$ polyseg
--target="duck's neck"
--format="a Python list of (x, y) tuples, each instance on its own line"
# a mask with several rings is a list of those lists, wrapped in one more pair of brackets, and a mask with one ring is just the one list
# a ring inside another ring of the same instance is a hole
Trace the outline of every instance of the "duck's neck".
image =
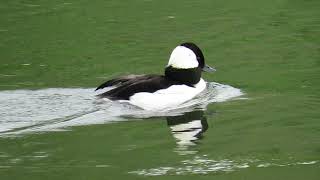
[(187, 69), (180, 69), (174, 68), (171, 66), (169, 66), (165, 68), (165, 77), (178, 82), (185, 84), (189, 86), (192, 86), (196, 84), (200, 81), (201, 77), (201, 72), (203, 71), (199, 67)]

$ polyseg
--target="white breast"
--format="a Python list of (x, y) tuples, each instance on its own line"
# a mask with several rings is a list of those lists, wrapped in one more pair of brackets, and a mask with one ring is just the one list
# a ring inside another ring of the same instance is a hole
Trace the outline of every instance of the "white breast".
[(198, 94), (204, 90), (206, 86), (206, 82), (202, 79), (194, 86), (196, 87), (192, 87), (185, 85), (173, 85), (166, 89), (162, 89), (152, 93), (145, 92), (137, 93), (130, 97), (129, 102), (130, 103), (146, 110), (159, 110), (169, 108), (173, 108), (180, 104), (192, 99), (193, 98)]

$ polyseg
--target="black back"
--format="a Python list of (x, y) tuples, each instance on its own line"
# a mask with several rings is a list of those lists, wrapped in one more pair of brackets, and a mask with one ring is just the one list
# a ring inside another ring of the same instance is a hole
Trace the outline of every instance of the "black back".
[(105, 97), (111, 100), (129, 100), (130, 96), (131, 96), (136, 93), (143, 92), (147, 92), (152, 93), (156, 91), (161, 89), (165, 89), (172, 85), (177, 85), (182, 84), (182, 83), (169, 79), (164, 76), (158, 75), (132, 75), (128, 76), (125, 76), (107, 81), (98, 87), (97, 89), (101, 89), (105, 87), (116, 86), (116, 88), (110, 90), (104, 93), (97, 95), (100, 97)]

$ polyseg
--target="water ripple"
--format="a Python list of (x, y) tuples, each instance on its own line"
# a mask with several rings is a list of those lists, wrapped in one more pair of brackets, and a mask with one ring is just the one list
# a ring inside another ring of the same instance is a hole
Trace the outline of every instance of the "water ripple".
[(177, 175), (200, 174), (205, 174), (221, 172), (230, 172), (235, 171), (241, 169), (253, 167), (259, 168), (276, 167), (290, 166), (305, 165), (313, 165), (319, 162), (318, 160), (301, 162), (294, 162), (280, 163), (274, 160), (270, 162), (265, 162), (256, 159), (252, 160), (247, 160), (237, 161), (228, 159), (216, 160), (211, 160), (205, 155), (202, 156), (195, 156), (191, 159), (181, 161), (179, 166), (174, 167), (170, 167), (170, 166), (138, 170), (129, 172), (131, 174), (135, 174), (143, 176), (150, 176), (173, 175)]

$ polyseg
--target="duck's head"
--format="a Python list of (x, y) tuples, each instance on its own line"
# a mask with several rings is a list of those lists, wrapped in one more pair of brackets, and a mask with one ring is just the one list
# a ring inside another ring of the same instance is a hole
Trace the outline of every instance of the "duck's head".
[(199, 82), (201, 78), (201, 73), (202, 71), (209, 72), (213, 72), (216, 70), (215, 69), (205, 64), (205, 59), (203, 54), (201, 50), (196, 44), (189, 42), (185, 43), (183, 43), (176, 47), (172, 52), (170, 56), (168, 64), (165, 70), (165, 75), (169, 78), (186, 84), (191, 85), (195, 84)]

